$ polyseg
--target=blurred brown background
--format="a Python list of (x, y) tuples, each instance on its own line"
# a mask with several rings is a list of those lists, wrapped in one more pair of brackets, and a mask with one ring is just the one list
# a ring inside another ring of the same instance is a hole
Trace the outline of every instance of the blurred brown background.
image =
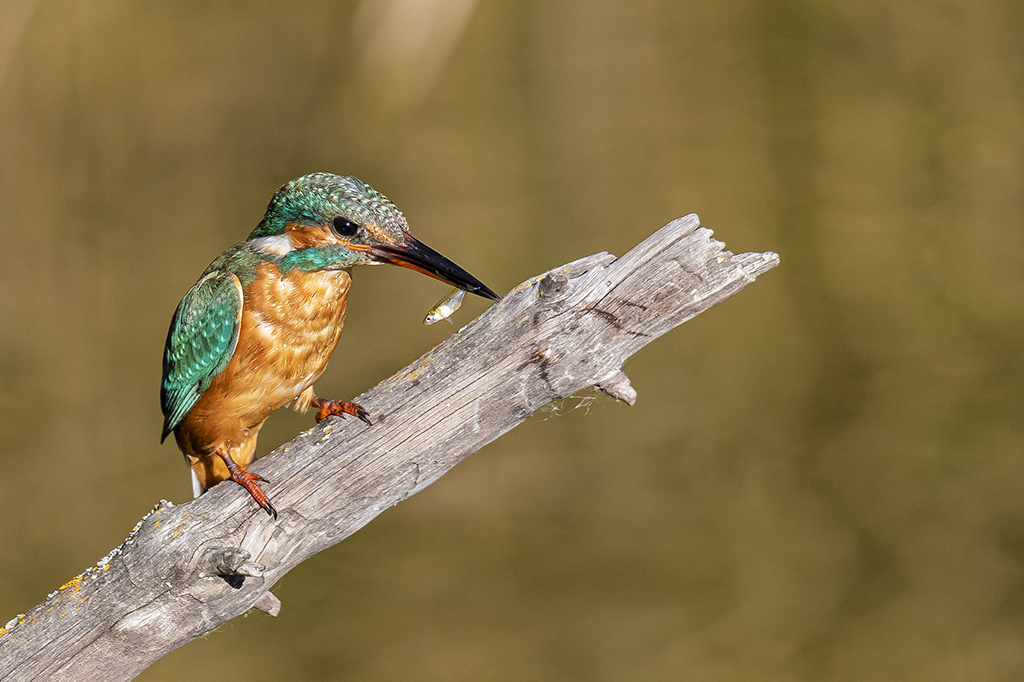
[[(657, 342), (626, 364), (640, 400), (631, 409), (604, 398), (552, 405), (362, 531), (292, 572), (274, 589), (285, 605), (278, 619), (252, 613), (167, 656), (139, 679), (440, 680), (1024, 680), (1024, 186), (1024, 5), (1017, 0), (808, 2), (753, 0), (725, 3), (655, 0), (296, 0), (286, 3), (3, 0), (0, 20), (0, 623), (28, 608), (112, 549), (159, 499), (188, 500), (188, 473), (173, 443), (158, 445), (160, 361), (167, 325), (177, 301), (215, 256), (254, 227), (276, 187), (317, 169), (360, 176), (391, 197), (406, 212), (415, 234), (502, 292), (545, 269), (600, 250), (621, 254), (674, 217), (693, 211), (734, 251), (778, 251), (782, 264), (748, 289)], [(357, 271), (348, 327), (319, 393), (343, 399), (367, 389), (443, 339), (452, 329), (419, 322), (446, 287), (407, 270)], [(262, 432), (262, 453), (312, 425), (312, 417), (281, 413)], [(485, 307), (474, 299), (454, 319), (462, 325)]]

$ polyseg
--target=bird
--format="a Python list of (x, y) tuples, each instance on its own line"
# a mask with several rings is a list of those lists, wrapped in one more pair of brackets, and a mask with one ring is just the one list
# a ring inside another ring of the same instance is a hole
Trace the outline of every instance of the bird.
[(500, 299), (493, 291), (461, 267), (412, 236), (405, 216), (387, 197), (355, 177), (320, 172), (290, 181), (274, 193), (262, 219), (245, 240), (228, 248), (214, 260), (178, 304), (169, 326), (163, 357), (161, 403), (163, 415), (162, 444), (171, 433), (189, 465), (195, 497), (222, 481), (231, 480), (245, 488), (259, 507), (277, 520), (278, 512), (259, 483), (269, 481), (246, 468), (253, 462), (258, 433), (270, 414), (290, 403), (303, 412), (315, 407), (318, 422), (331, 415), (352, 415), (371, 425), (370, 413), (354, 402), (324, 399), (315, 394), (313, 385), (323, 373), (342, 333), (353, 266), (390, 264), (408, 268), (490, 300)]

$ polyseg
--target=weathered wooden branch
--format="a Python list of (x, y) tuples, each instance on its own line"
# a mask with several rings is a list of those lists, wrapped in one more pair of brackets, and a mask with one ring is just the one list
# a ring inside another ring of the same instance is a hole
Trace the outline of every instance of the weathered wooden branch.
[(276, 522), (255, 506), (239, 486), (221, 485), (188, 504), (162, 502), (136, 526), (127, 540), (97, 564), (0, 629), (0, 680), (129, 680), (165, 654), (254, 607), (275, 615), (281, 604), (268, 590), (299, 562), (349, 536), (385, 509), (428, 486), (461, 460), (525, 420), (540, 406), (593, 386), (631, 405), (637, 394), (620, 368), (624, 361), (654, 339), (738, 291), (779, 262), (775, 253), (730, 254), (692, 214), (668, 224), (621, 258), (600, 252), (525, 281), (478, 318), (416, 361), (358, 398), (374, 417), (375, 427), (333, 418), (304, 433), (253, 467), (273, 483), (268, 488), (281, 515)]

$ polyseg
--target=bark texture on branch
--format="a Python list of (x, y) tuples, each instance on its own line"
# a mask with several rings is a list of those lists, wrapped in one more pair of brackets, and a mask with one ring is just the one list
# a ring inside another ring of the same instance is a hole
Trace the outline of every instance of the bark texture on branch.
[(128, 680), (167, 653), (254, 607), (275, 615), (281, 604), (268, 589), (298, 563), (352, 534), (384, 510), (426, 487), (463, 459), (525, 420), (540, 406), (593, 386), (631, 405), (637, 394), (620, 368), (625, 360), (656, 338), (743, 288), (779, 262), (776, 253), (730, 254), (692, 214), (670, 223), (620, 258), (604, 253), (588, 256), (525, 281), (478, 318), (401, 371), (356, 399), (371, 412), (375, 427), (331, 417), (259, 461), (252, 469), (273, 482), (267, 487), (281, 515), (275, 523), (236, 485), (221, 485), (186, 505), (162, 502), (135, 527), (128, 539), (100, 562), (47, 597), (44, 602), (0, 628), (0, 680)]

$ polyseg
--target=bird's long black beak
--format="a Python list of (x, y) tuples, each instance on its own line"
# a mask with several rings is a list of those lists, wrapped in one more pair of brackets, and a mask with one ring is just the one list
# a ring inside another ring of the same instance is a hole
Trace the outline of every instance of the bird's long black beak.
[(405, 243), (394, 246), (376, 246), (370, 250), (377, 260), (415, 270), (468, 292), (492, 300), (499, 300), (499, 296), (471, 274), (441, 254), (406, 233)]

